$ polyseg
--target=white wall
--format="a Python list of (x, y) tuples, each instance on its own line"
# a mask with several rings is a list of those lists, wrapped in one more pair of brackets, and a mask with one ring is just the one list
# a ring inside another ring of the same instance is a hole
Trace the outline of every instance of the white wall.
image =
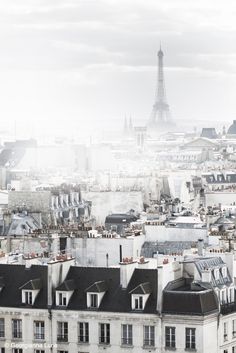
[(204, 242), (208, 242), (208, 233), (207, 229), (195, 228), (181, 228), (171, 227), (161, 226), (149, 225), (145, 225), (146, 239), (146, 241), (157, 241), (161, 242), (168, 241), (191, 241), (196, 242), (200, 238), (204, 240)]
[(108, 260), (109, 266), (118, 265), (120, 258), (120, 245), (122, 245), (122, 257), (133, 257), (134, 259), (140, 256), (141, 248), (145, 240), (144, 234), (139, 236), (126, 238), (74, 238), (73, 240), (74, 242), (75, 254), (77, 261), (80, 265), (87, 266), (89, 265), (94, 266), (106, 266), (106, 254), (110, 255)]

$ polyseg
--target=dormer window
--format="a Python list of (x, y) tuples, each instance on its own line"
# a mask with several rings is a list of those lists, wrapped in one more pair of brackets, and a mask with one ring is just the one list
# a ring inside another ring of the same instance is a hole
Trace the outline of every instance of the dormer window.
[(151, 289), (150, 284), (149, 282), (146, 282), (139, 285), (130, 292), (131, 296), (131, 304), (132, 310), (144, 310), (146, 303), (151, 293)]
[(216, 280), (219, 280), (219, 269), (215, 269), (214, 271), (214, 275)]
[(143, 308), (143, 296), (137, 296), (139, 297), (134, 297), (134, 309), (137, 310), (142, 310)]
[(57, 303), (55, 303), (59, 306), (67, 306), (67, 293), (65, 292), (57, 292)]
[(223, 278), (227, 277), (227, 269), (228, 268), (224, 267), (222, 269), (222, 274)]
[(87, 307), (92, 309), (93, 308), (99, 308), (100, 305), (105, 294), (107, 290), (107, 287), (105, 281), (98, 281), (100, 282), (96, 282), (86, 289), (87, 295)]
[(22, 295), (22, 303), (26, 305), (34, 305), (34, 303), (39, 293), (42, 286), (41, 279), (35, 279), (29, 281), (21, 287), (20, 287)]
[(98, 298), (97, 294), (90, 294), (90, 302), (91, 300), (90, 304), (92, 305), (89, 305), (93, 308), (97, 308), (98, 306)]
[(24, 292), (25, 298), (25, 304), (32, 305), (33, 303), (33, 296), (32, 291), (26, 291)]
[(69, 279), (70, 280), (65, 280), (60, 286), (56, 288), (56, 304), (57, 306), (66, 307), (69, 303), (71, 297), (76, 287), (74, 281)]

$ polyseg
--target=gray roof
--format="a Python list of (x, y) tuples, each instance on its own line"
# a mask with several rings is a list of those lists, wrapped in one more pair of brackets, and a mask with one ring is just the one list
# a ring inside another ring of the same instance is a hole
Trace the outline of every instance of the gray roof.
[[(201, 273), (205, 270), (211, 270), (211, 283), (212, 283), (214, 287), (221, 287), (225, 285), (227, 286), (231, 284), (232, 280), (227, 267), (226, 265), (223, 261), (221, 257), (213, 257), (211, 258), (197, 259), (199, 260), (195, 261), (195, 265), (199, 273)], [(219, 277), (217, 280), (215, 277), (214, 269), (215, 269), (218, 268), (219, 270)], [(223, 275), (221, 270), (224, 266), (225, 267), (227, 268), (227, 272), (225, 278)]]
[(213, 289), (207, 289), (200, 284), (200, 283), (192, 285), (185, 279), (183, 278), (178, 280), (170, 282), (166, 287), (163, 292), (163, 313), (168, 314), (196, 315), (206, 315), (218, 311), (218, 299)]
[(233, 123), (229, 128), (227, 132), (228, 135), (231, 135), (236, 134), (236, 120), (233, 120)]

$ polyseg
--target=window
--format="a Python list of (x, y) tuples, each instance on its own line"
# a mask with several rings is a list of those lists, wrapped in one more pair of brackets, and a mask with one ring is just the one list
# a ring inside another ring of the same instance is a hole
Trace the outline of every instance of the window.
[(61, 306), (66, 306), (67, 304), (67, 294), (65, 293), (60, 292), (62, 293), (58, 293), (58, 305)]
[(45, 353), (45, 351), (43, 350), (37, 349), (33, 352), (36, 353)]
[(175, 348), (175, 327), (165, 327), (165, 346), (168, 347)]
[(185, 332), (186, 336), (186, 349), (195, 349), (196, 347), (196, 329), (194, 328), (186, 328)]
[(1, 348), (0, 349), (0, 353), (5, 353), (5, 348), (3, 347)]
[(91, 304), (89, 305), (93, 308), (97, 308), (98, 306), (98, 298), (97, 294), (91, 294), (90, 297), (91, 302), (90, 302)]
[(78, 340), (79, 342), (84, 343), (88, 343), (89, 341), (89, 324), (86, 322), (80, 322), (79, 325), (78, 330), (79, 328)]
[[(236, 337), (236, 319), (233, 319), (232, 322), (232, 336), (235, 337)], [(236, 353), (236, 351), (234, 352)]]
[(219, 269), (215, 269), (214, 272), (215, 279), (218, 280), (219, 278)]
[(18, 319), (13, 319), (12, 322), (12, 334), (13, 338), (18, 338), (18, 339), (22, 338), (22, 320)]
[(143, 308), (143, 297), (141, 296), (137, 297), (134, 299), (134, 308), (137, 310), (142, 310)]
[(224, 341), (227, 341), (228, 339), (228, 323), (226, 322), (225, 321), (223, 325), (224, 335)]
[(144, 326), (144, 346), (153, 346), (155, 345), (154, 326)]
[(32, 295), (32, 291), (25, 291), (25, 304), (32, 305), (33, 303)]
[(131, 345), (133, 344), (132, 329), (132, 325), (130, 325), (124, 324), (126, 325), (122, 325), (122, 345)]
[(110, 344), (110, 324), (100, 324), (100, 334), (99, 343), (102, 344)]
[(57, 341), (62, 342), (68, 342), (68, 322), (58, 322), (57, 325)]
[(5, 322), (3, 318), (1, 318), (0, 321), (0, 338), (6, 337), (5, 336)]
[(232, 349), (232, 353), (236, 353), (236, 346), (233, 346)]
[(44, 340), (45, 338), (45, 325), (44, 321), (34, 321), (34, 339), (37, 340)]
[(13, 348), (12, 351), (12, 353), (23, 353), (23, 349), (19, 348)]
[(68, 353), (68, 351), (62, 350), (58, 350), (57, 353)]
[(221, 291), (222, 295), (222, 304), (225, 304), (226, 302), (226, 291), (224, 290)]
[(222, 275), (224, 278), (227, 277), (227, 269), (228, 268), (224, 267), (222, 269)]

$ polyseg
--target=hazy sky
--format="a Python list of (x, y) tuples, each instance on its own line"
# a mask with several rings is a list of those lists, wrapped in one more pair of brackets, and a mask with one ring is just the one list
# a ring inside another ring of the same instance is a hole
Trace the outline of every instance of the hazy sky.
[(156, 54), (161, 40), (164, 53), (166, 86), (167, 96), (174, 119), (205, 120), (209, 119), (211, 123), (217, 120), (230, 120), (236, 117), (236, 4), (235, 0), (68, 0), (0, 0), (0, 111), (1, 121), (16, 121), (18, 127), (21, 121), (32, 121), (30, 129), (38, 130), (40, 120), (51, 127), (56, 125), (58, 120), (60, 126), (75, 126), (74, 122), (90, 124), (100, 122), (104, 125), (107, 120), (116, 121), (130, 115), (138, 122), (149, 118), (154, 98), (156, 75)]

